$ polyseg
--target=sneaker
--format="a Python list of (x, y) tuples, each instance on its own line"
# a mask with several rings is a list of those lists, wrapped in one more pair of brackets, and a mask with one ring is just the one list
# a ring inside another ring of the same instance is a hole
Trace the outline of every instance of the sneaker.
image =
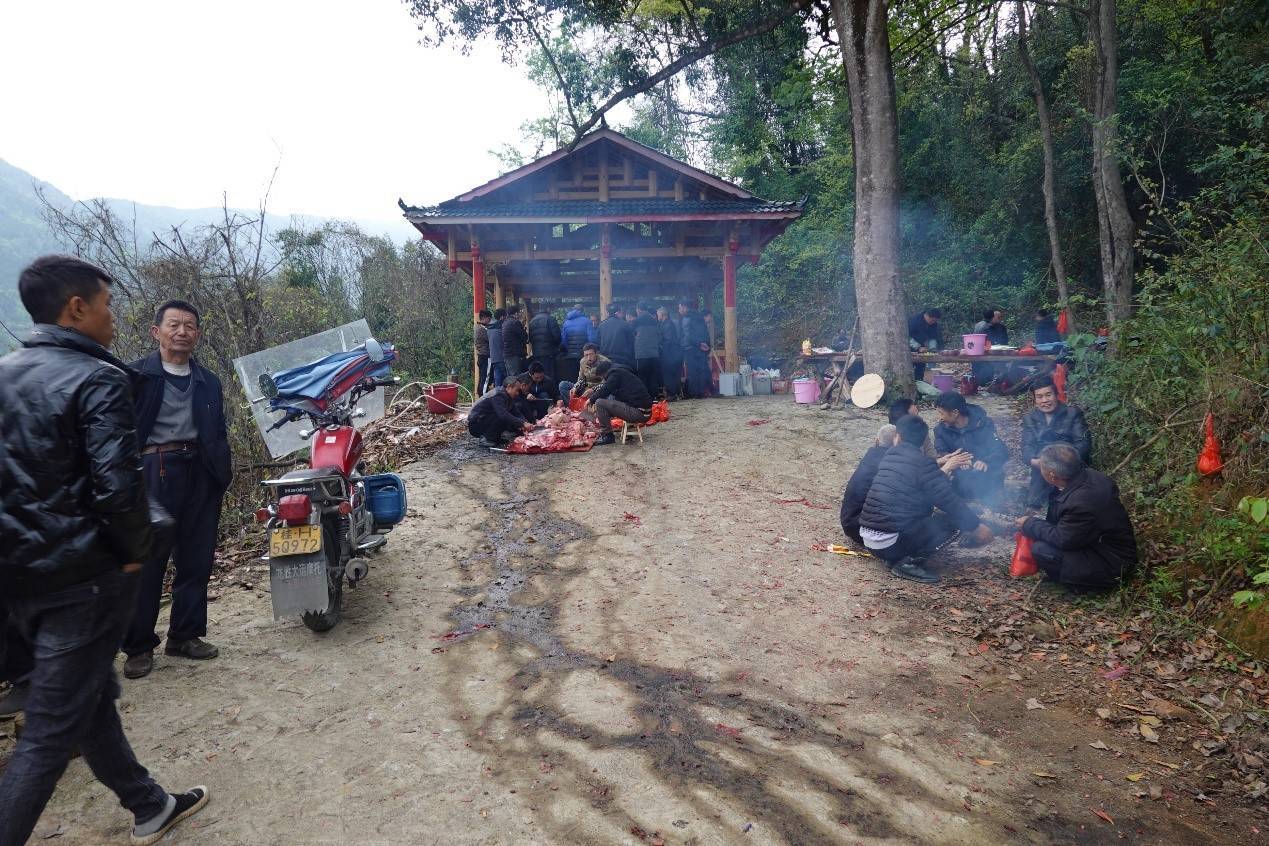
[(164, 651), (166, 655), (183, 657), (195, 660), (206, 660), (218, 657), (219, 651), (217, 647), (199, 638), (193, 638), (183, 641), (167, 640)]
[(157, 842), (178, 823), (202, 809), (209, 801), (209, 790), (204, 786), (197, 786), (179, 795), (170, 795), (170, 800), (165, 810), (156, 817), (143, 823), (134, 824), (130, 842), (134, 846), (149, 846)]
[(939, 581), (938, 577), (924, 568), (921, 563), (910, 559), (904, 559), (890, 567), (891, 574), (897, 577), (925, 584), (933, 584)]
[(124, 664), (124, 676), (128, 679), (137, 679), (142, 678), (150, 674), (153, 669), (153, 651), (148, 651), (127, 658)]
[(595, 445), (609, 445), (615, 443), (615, 437), (610, 431), (603, 434), (596, 440)]
[(3, 698), (0, 698), (0, 717), (7, 717), (15, 715), (23, 711), (29, 691), (29, 683), (20, 683), (12, 686)]

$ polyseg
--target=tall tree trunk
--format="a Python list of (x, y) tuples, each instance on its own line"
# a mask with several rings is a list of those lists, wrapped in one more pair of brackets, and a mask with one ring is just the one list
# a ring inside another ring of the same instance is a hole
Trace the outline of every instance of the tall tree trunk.
[[(1043, 149), (1043, 190), (1045, 219), (1051, 255), (1051, 265), (1056, 282), (1059, 302), (1062, 308), (1067, 308), (1068, 300), (1067, 278), (1061, 251), (1056, 212), (1054, 165), (1055, 156), (1051, 117), (1042, 82), (1029, 51), (1026, 14), (1024, 0), (1017, 0), (1019, 55), (1031, 82), (1036, 105)], [(1070, 326), (1069, 331), (1074, 332), (1074, 327)]]
[(910, 396), (914, 388), (903, 295), (898, 274), (899, 242), (899, 157), (897, 111), (894, 76), (888, 34), (888, 0), (832, 0), (832, 10), (845, 65), (851, 110), (855, 187), (855, 214), (853, 260), (856, 298), (864, 355), (870, 372), (879, 373), (892, 390)]
[(1112, 326), (1130, 316), (1133, 284), (1135, 224), (1129, 212), (1117, 155), (1117, 45), (1115, 0), (1090, 0), (1089, 14), (1091, 39), (1096, 52), (1096, 72), (1093, 100), (1092, 144), (1093, 148), (1093, 184), (1098, 213), (1100, 254), (1108, 322)]

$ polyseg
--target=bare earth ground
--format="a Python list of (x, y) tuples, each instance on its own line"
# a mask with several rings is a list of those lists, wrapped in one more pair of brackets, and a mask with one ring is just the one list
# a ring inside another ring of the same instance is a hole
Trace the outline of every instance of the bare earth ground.
[[(818, 412), (776, 397), (675, 404), (671, 423), (648, 430), (646, 445), (601, 447), (588, 454), (514, 457), (454, 446), (408, 468), (412, 514), (346, 601), (344, 622), (321, 637), (292, 620), (272, 621), (264, 574), (253, 589), (227, 590), (210, 608), (222, 659), (201, 665), (162, 657), (150, 679), (124, 684), (124, 722), (140, 757), (171, 788), (207, 783), (213, 803), (164, 842), (223, 844), (744, 844), (1260, 843), (1248, 809), (1135, 793), (1170, 776), (1162, 749), (1110, 734), (1088, 710), (1059, 700), (1028, 710), (1062, 670), (1023, 651), (1003, 659), (971, 637), (947, 632), (952, 606), (1012, 586), (981, 574), (1006, 567), (1013, 541), (955, 553), (940, 587), (892, 580), (875, 561), (812, 551), (813, 542), (838, 542), (837, 507), (845, 480), (883, 420), (879, 411)], [(56, 844), (126, 843), (128, 819), (76, 760), (36, 832)]]

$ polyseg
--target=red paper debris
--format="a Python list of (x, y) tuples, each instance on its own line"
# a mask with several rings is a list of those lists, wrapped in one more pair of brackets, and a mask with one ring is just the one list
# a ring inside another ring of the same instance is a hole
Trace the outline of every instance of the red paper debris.
[(771, 419), (752, 419), (747, 421), (746, 425), (748, 426), (755, 427), (767, 424), (771, 422)]
[(464, 630), (454, 630), (437, 636), (438, 640), (448, 642), (453, 641), (482, 629), (492, 628), (492, 624), (485, 624), (477, 624), (470, 629)]
[(627, 512), (623, 512), (623, 519), (628, 522), (634, 523), (636, 525), (641, 525), (641, 518), (633, 513)]
[(725, 725), (726, 724), (718, 723), (716, 727), (718, 731), (731, 737), (740, 738), (742, 729)]
[(1101, 674), (1105, 680), (1113, 681), (1121, 679), (1128, 674), (1129, 669), (1127, 665), (1121, 664)]

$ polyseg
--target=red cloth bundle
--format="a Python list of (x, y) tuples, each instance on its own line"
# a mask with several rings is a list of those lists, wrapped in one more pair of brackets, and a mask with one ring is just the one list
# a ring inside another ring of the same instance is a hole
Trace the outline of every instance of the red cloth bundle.
[(1067, 372), (1065, 364), (1058, 364), (1055, 368), (1053, 376), (1054, 385), (1058, 400), (1063, 403), (1067, 402), (1066, 388), (1067, 380)]
[(1032, 551), (1032, 539), (1020, 533), (1015, 534), (1016, 545), (1010, 567), (1010, 577), (1019, 578), (1035, 575), (1038, 571), (1038, 567), (1034, 559)]
[(1223, 466), (1220, 450), (1220, 446), (1214, 432), (1214, 418), (1210, 412), (1205, 416), (1204, 427), (1205, 437), (1203, 446), (1197, 461), (1197, 471), (1204, 476), (1212, 476), (1218, 474)]

